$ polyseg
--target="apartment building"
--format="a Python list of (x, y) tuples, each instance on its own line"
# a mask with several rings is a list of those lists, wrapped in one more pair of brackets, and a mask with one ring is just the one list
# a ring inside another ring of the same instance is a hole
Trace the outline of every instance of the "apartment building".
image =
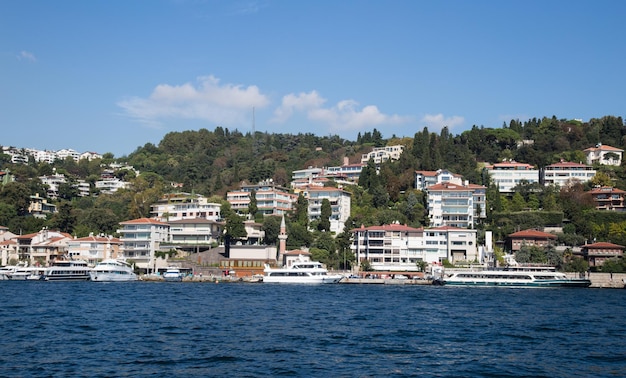
[(560, 187), (565, 187), (576, 181), (583, 183), (592, 179), (596, 173), (592, 166), (578, 163), (568, 162), (560, 162), (546, 166), (544, 172), (544, 185), (557, 185)]
[(140, 218), (119, 223), (123, 227), (117, 232), (121, 235), (122, 247), (122, 257), (128, 260), (133, 260), (138, 268), (143, 270), (147, 273), (156, 272), (158, 268), (162, 268), (165, 266), (158, 266), (155, 252), (162, 251), (162, 244), (168, 243), (170, 225), (166, 223), (153, 219), (147, 218)]
[(345, 223), (350, 216), (351, 204), (351, 193), (341, 189), (332, 187), (323, 187), (309, 186), (303, 190), (303, 195), (308, 201), (308, 216), (310, 221), (320, 220), (322, 203), (324, 199), (328, 200), (331, 206), (330, 231), (337, 234), (344, 231)]
[(230, 204), (232, 209), (239, 213), (247, 213), (250, 202), (250, 195), (254, 190), (258, 211), (264, 215), (283, 215), (293, 209), (293, 205), (297, 200), (297, 195), (290, 193), (288, 188), (275, 184), (272, 179), (253, 184), (242, 184), (239, 191), (231, 191), (227, 193), (227, 200)]
[(626, 211), (626, 191), (608, 186), (594, 188), (589, 192), (598, 210), (603, 210), (621, 212)]
[(91, 234), (90, 236), (79, 238), (75, 238), (67, 241), (67, 248), (70, 258), (88, 261), (88, 264), (95, 265), (100, 261), (106, 259), (115, 259), (121, 256), (120, 249), (121, 251), (122, 241), (118, 238), (111, 236), (95, 235)]
[(351, 230), (353, 243), (351, 245), (351, 250), (355, 255), (357, 262), (361, 263), (366, 259), (374, 271), (415, 271), (419, 270), (417, 263), (421, 261), (431, 264), (439, 264), (446, 260), (455, 263), (463, 261), (473, 261), (478, 259), (478, 250), (476, 244), (477, 231), (445, 226), (425, 229), (421, 228), (415, 228), (395, 223), (386, 225), (363, 227)]
[(484, 186), (466, 183), (462, 185), (447, 182), (430, 186), (426, 189), (428, 200), (428, 214), (431, 227), (449, 226), (461, 228), (474, 228), (478, 220), (486, 217), (486, 189)]
[(491, 180), (498, 188), (501, 193), (512, 193), (514, 188), (518, 185), (524, 182), (529, 184), (538, 183), (540, 182), (540, 171), (529, 164), (512, 161), (506, 161), (491, 165), (487, 165), (483, 168), (491, 178)]
[(378, 165), (387, 161), (392, 160), (398, 160), (404, 149), (404, 145), (396, 145), (394, 146), (390, 146), (374, 148), (371, 152), (362, 155), (361, 160), (361, 164), (366, 164), (371, 158), (375, 164)]
[(33, 266), (36, 262), (42, 265), (49, 265), (52, 261), (65, 258), (68, 251), (68, 243), (73, 237), (69, 234), (44, 228), (40, 232), (16, 236), (18, 259), (21, 261), (26, 261)]
[(199, 194), (181, 193), (174, 193), (165, 195), (151, 206), (151, 216), (162, 221), (167, 222), (182, 220), (194, 220), (198, 218), (215, 222), (221, 220), (221, 204), (217, 203), (209, 202), (207, 198)]

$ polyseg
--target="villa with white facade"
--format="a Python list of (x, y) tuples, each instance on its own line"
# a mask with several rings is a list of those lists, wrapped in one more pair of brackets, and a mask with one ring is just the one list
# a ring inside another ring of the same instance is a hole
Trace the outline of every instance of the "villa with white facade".
[(89, 264), (94, 265), (100, 261), (106, 259), (115, 259), (119, 257), (122, 243), (120, 239), (110, 236), (99, 236), (89, 235), (91, 236), (80, 238), (75, 238), (67, 241), (68, 251), (68, 255), (74, 259), (87, 261)]
[(622, 161), (623, 155), (624, 150), (610, 146), (606, 145), (599, 144), (594, 147), (588, 148), (583, 151), (585, 153), (587, 162), (588, 165), (596, 164), (616, 166), (620, 166)]
[(390, 146), (374, 148), (371, 152), (362, 155), (361, 159), (361, 163), (366, 164), (371, 158), (377, 166), (378, 165), (390, 160), (398, 160), (404, 149), (404, 145), (396, 145), (394, 146)]
[(157, 219), (167, 222), (182, 220), (193, 220), (199, 218), (216, 222), (221, 219), (221, 204), (217, 203), (209, 202), (207, 198), (199, 194), (181, 193), (174, 193), (165, 195), (151, 206), (151, 215)]
[(524, 163), (520, 163), (513, 161), (506, 161), (504, 162), (496, 163), (492, 165), (488, 165), (484, 168), (490, 176), (493, 183), (498, 186), (499, 191), (502, 193), (512, 193), (514, 187), (515, 187), (523, 182), (530, 184), (540, 182), (540, 171), (531, 165)]
[(560, 162), (546, 166), (544, 172), (544, 185), (557, 185), (560, 187), (565, 187), (576, 181), (583, 183), (592, 179), (596, 173), (592, 166), (578, 163), (568, 162)]
[(266, 180), (255, 184), (247, 184), (241, 185), (241, 189), (237, 191), (231, 191), (227, 193), (227, 200), (230, 204), (232, 209), (237, 212), (242, 213), (247, 211), (250, 203), (250, 195), (254, 190), (258, 211), (264, 215), (283, 215), (293, 209), (293, 205), (297, 200), (297, 195), (289, 192), (289, 189), (276, 184), (271, 180)]
[(446, 169), (440, 169), (436, 171), (415, 171), (415, 188), (419, 190), (424, 191), (429, 187), (433, 185), (447, 182), (459, 185), (463, 185), (463, 179), (461, 175), (455, 174)]

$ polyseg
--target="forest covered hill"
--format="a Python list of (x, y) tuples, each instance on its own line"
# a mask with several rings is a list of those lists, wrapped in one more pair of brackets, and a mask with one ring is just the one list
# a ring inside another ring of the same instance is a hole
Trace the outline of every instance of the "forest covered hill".
[[(502, 196), (490, 183), (482, 168), (485, 163), (513, 160), (542, 168), (559, 161), (585, 162), (583, 150), (601, 143), (626, 150), (626, 127), (621, 117), (606, 116), (586, 122), (545, 117), (522, 122), (513, 120), (499, 128), (475, 127), (453, 136), (446, 127), (436, 133), (425, 128), (416, 131), (413, 137), (383, 137), (379, 129), (359, 134), (356, 141), (349, 141), (336, 136), (318, 136), (308, 133), (291, 134), (245, 133), (221, 127), (167, 133), (158, 145), (148, 143), (120, 159), (106, 153), (101, 161), (75, 161), (70, 158), (53, 164), (31, 162), (27, 165), (10, 163), (6, 156), (0, 157), (1, 169), (10, 171), (18, 180), (3, 186), (0, 192), (0, 223), (15, 233), (35, 232), (45, 226), (83, 236), (89, 233), (115, 233), (120, 221), (149, 216), (151, 204), (165, 193), (179, 191), (202, 194), (225, 204), (225, 192), (239, 187), (242, 182), (255, 183), (271, 177), (277, 184), (288, 185), (293, 171), (310, 167), (340, 166), (347, 157), (350, 163), (360, 162), (361, 155), (376, 147), (401, 144), (406, 147), (399, 161), (383, 163), (377, 177), (345, 189), (353, 192), (351, 219), (347, 227), (398, 222), (417, 227), (428, 225), (424, 194), (414, 189), (415, 170), (435, 170), (444, 168), (461, 175), (471, 183), (487, 186), (488, 216), (478, 227), (482, 230), (492, 230), (498, 239), (518, 229), (544, 226), (555, 222), (565, 226), (564, 243), (579, 244), (586, 240), (608, 240), (626, 245), (626, 217), (622, 214), (598, 214), (585, 192), (595, 185), (607, 185), (626, 190), (626, 175), (623, 167), (595, 166), (598, 176), (592, 183), (559, 189), (541, 186), (522, 185), (511, 198)], [(79, 197), (69, 182), (63, 187), (56, 202), (59, 212), (46, 220), (26, 216), (30, 195), (46, 193), (38, 177), (56, 172), (65, 174), (72, 180), (84, 179), (93, 184), (107, 166), (114, 162), (127, 163), (140, 173), (136, 177), (132, 170), (117, 171), (118, 177), (132, 182), (132, 189), (120, 190), (116, 194)], [(317, 239), (315, 235), (302, 237), (301, 243), (314, 245)]]

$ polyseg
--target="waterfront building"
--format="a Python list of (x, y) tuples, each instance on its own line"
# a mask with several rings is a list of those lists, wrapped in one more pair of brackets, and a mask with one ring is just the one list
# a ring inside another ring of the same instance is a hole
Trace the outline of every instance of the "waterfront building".
[(25, 261), (32, 265), (36, 263), (43, 265), (48, 265), (55, 260), (62, 260), (67, 256), (68, 248), (68, 241), (73, 238), (70, 234), (44, 228), (36, 233), (16, 236), (15, 240), (17, 244), (18, 260)]
[(598, 144), (594, 147), (588, 148), (582, 151), (586, 154), (586, 160), (587, 164), (591, 165), (596, 164), (616, 166), (620, 166), (621, 164), (624, 150), (606, 145)]
[(415, 228), (395, 223), (387, 225), (363, 227), (351, 230), (353, 242), (350, 247), (360, 265), (366, 259), (374, 271), (419, 271), (417, 264), (421, 261), (431, 264), (440, 264), (445, 260), (455, 263), (464, 261), (471, 262), (478, 259), (478, 250), (476, 244), (477, 231), (446, 226), (429, 228)]
[(366, 165), (371, 158), (377, 166), (387, 161), (394, 160), (399, 160), (401, 154), (403, 153), (404, 147), (403, 145), (395, 145), (393, 146), (379, 147), (375, 148), (370, 152), (366, 154), (362, 154), (361, 161), (362, 164)]
[(75, 238), (67, 241), (67, 248), (69, 257), (76, 260), (83, 260), (94, 266), (100, 261), (106, 259), (116, 259), (121, 256), (120, 250), (121, 250), (122, 241), (118, 238), (109, 235), (105, 236), (101, 235), (95, 236), (92, 234), (87, 237)]
[(17, 247), (17, 243), (14, 239), (17, 235), (9, 231), (8, 227), (0, 226), (0, 266), (11, 265), (8, 263), (12, 260), (18, 260)]
[(221, 204), (217, 203), (209, 202), (207, 198), (199, 194), (181, 193), (174, 193), (165, 195), (151, 206), (151, 216), (157, 219), (167, 222), (182, 220), (194, 220), (199, 218), (215, 222), (221, 220)]
[(556, 235), (532, 229), (528, 229), (513, 233), (508, 235), (507, 240), (508, 249), (513, 253), (519, 251), (521, 248), (526, 246), (531, 247), (533, 246), (543, 248), (550, 246), (555, 245), (557, 239)]
[(529, 164), (514, 162), (516, 161), (507, 161), (488, 165), (483, 168), (491, 178), (491, 180), (498, 188), (501, 193), (512, 193), (514, 188), (518, 185), (525, 182), (529, 184), (538, 183), (540, 182), (540, 171)]
[(589, 192), (596, 206), (596, 210), (603, 210), (621, 212), (626, 211), (626, 191), (612, 187), (606, 186), (594, 188)]
[(577, 181), (583, 183), (592, 179), (596, 173), (592, 166), (578, 163), (568, 162), (560, 162), (546, 166), (544, 172), (544, 185), (556, 185), (562, 188), (568, 186)]
[(138, 268), (143, 270), (148, 273), (156, 272), (158, 268), (162, 268), (166, 266), (158, 266), (155, 252), (166, 252), (162, 249), (162, 245), (167, 244), (169, 237), (169, 224), (154, 219), (146, 218), (137, 219), (121, 222), (122, 229), (118, 230), (122, 244), (122, 257), (128, 260), (133, 260)]
[(624, 246), (606, 242), (597, 242), (592, 244), (586, 244), (581, 247), (581, 252), (585, 261), (587, 261), (590, 267), (599, 267), (603, 265), (606, 260), (616, 258), (623, 258), (623, 254)]
[(272, 179), (262, 181), (257, 184), (242, 184), (239, 191), (231, 191), (227, 193), (227, 200), (230, 204), (232, 209), (240, 214), (247, 213), (250, 202), (250, 195), (254, 190), (257, 203), (258, 212), (264, 215), (283, 215), (293, 209), (293, 205), (297, 200), (297, 195), (289, 192), (289, 189), (274, 183)]
[(432, 185), (426, 189), (427, 195), (429, 221), (431, 227), (449, 226), (461, 228), (474, 228), (478, 220), (486, 217), (486, 189), (484, 186), (466, 183), (464, 185), (460, 185), (448, 182)]
[(461, 175), (455, 174), (446, 169), (440, 169), (436, 171), (415, 171), (415, 188), (418, 190), (425, 191), (429, 187), (436, 184), (447, 183), (451, 183), (459, 185), (463, 185), (463, 179)]

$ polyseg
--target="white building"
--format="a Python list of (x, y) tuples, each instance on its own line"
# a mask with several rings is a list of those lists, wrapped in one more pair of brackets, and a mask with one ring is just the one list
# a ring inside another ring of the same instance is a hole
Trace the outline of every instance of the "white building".
[(191, 220), (199, 218), (216, 222), (221, 219), (221, 204), (217, 203), (209, 202), (207, 198), (201, 195), (185, 193), (175, 193), (166, 195), (151, 206), (151, 215), (156, 218), (163, 221), (168, 222), (187, 219)]
[(531, 165), (530, 164), (520, 163), (513, 161), (508, 161), (485, 166), (485, 170), (490, 176), (492, 181), (499, 189), (500, 193), (512, 193), (514, 187), (524, 182), (531, 184), (540, 182), (540, 172)]
[(247, 211), (250, 203), (250, 195), (254, 190), (257, 203), (257, 210), (264, 215), (283, 215), (293, 209), (293, 205), (297, 200), (297, 196), (289, 192), (289, 189), (276, 184), (271, 180), (267, 180), (254, 184), (247, 184), (241, 185), (241, 189), (237, 191), (231, 191), (227, 193), (227, 200), (230, 204), (232, 209), (237, 212), (242, 213)]
[(599, 144), (594, 147), (588, 148), (583, 151), (586, 155), (587, 164), (591, 165), (594, 164), (610, 165), (615, 166), (620, 166), (622, 159), (624, 150), (606, 145)]
[(345, 223), (350, 216), (351, 202), (351, 194), (344, 190), (332, 187), (308, 187), (303, 192), (304, 196), (308, 201), (308, 213), (309, 221), (319, 220), (321, 215), (322, 200), (327, 199), (331, 205), (330, 227), (330, 231), (337, 234), (344, 231)]
[(86, 261), (91, 265), (95, 266), (100, 261), (106, 259), (115, 259), (119, 257), (121, 247), (122, 243), (120, 239), (110, 236), (99, 236), (89, 235), (91, 236), (80, 238), (75, 238), (67, 241), (68, 250), (68, 254), (71, 258)]
[(76, 151), (72, 149), (62, 149), (57, 151), (56, 152), (56, 158), (60, 160), (65, 160), (66, 158), (71, 157), (74, 161), (78, 162), (80, 157), (80, 154)]
[(428, 208), (428, 214), (431, 227), (449, 226), (461, 228), (474, 228), (478, 219), (486, 217), (486, 187), (473, 184), (460, 185), (451, 183), (442, 183), (433, 185), (427, 188)]
[(396, 145), (394, 146), (390, 146), (374, 148), (371, 152), (362, 155), (361, 162), (362, 164), (366, 164), (372, 158), (374, 162), (377, 166), (378, 165), (387, 161), (392, 160), (398, 160), (403, 151), (404, 146), (400, 145)]
[(99, 190), (103, 193), (108, 194), (114, 193), (120, 189), (125, 189), (130, 187), (130, 182), (123, 181), (118, 178), (111, 178), (99, 180), (95, 182), (95, 188)]
[(425, 228), (415, 228), (397, 224), (363, 227), (352, 230), (352, 240), (351, 249), (360, 265), (366, 259), (374, 271), (419, 271), (417, 263), (421, 261), (431, 264), (440, 264), (445, 260), (455, 263), (463, 261), (475, 261), (478, 257), (478, 251), (476, 245), (476, 230), (462, 229), (451, 227)]
[(154, 272), (166, 266), (158, 266), (157, 260), (165, 265), (165, 260), (161, 260), (156, 258), (155, 252), (161, 251), (161, 245), (167, 243), (169, 238), (169, 224), (148, 218), (140, 218), (119, 223), (123, 227), (118, 232), (121, 236), (123, 258), (134, 261), (137, 268), (142, 269), (149, 273)]
[(179, 246), (203, 246), (207, 247), (213, 243), (217, 243), (223, 232), (224, 225), (213, 220), (209, 220), (205, 218), (186, 219), (171, 220), (167, 222), (170, 226), (169, 231), (169, 242), (174, 245)]
[(570, 162), (559, 162), (561, 163), (552, 164), (545, 167), (544, 176), (544, 185), (557, 185), (560, 187), (566, 187), (575, 181), (582, 183), (589, 181), (595, 176), (596, 172), (593, 167), (588, 165)]
[(64, 174), (54, 174), (47, 176), (40, 176), (39, 178), (43, 185), (47, 186), (47, 197), (54, 199), (58, 198), (60, 185), (68, 182)]
[(415, 171), (415, 188), (419, 190), (424, 191), (429, 187), (436, 184), (445, 183), (453, 183), (459, 185), (463, 185), (463, 180), (461, 175), (455, 174), (451, 172), (446, 169), (440, 169), (436, 171)]

